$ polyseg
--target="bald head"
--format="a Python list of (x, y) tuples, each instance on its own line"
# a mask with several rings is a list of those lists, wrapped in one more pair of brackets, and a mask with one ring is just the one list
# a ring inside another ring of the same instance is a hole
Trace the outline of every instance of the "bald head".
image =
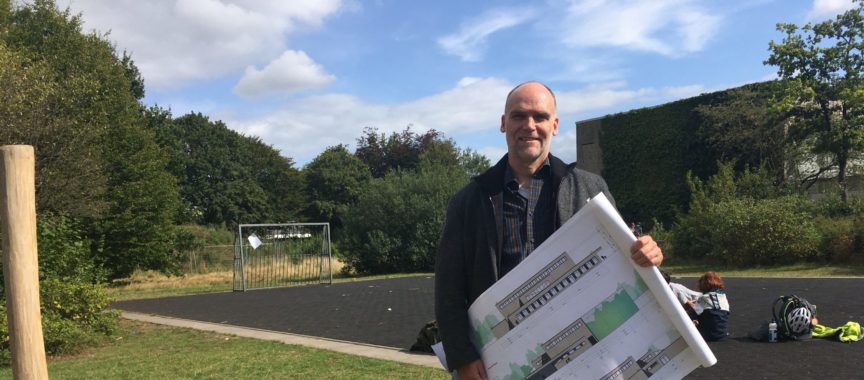
[(507, 108), (510, 104), (511, 99), (514, 93), (521, 88), (527, 85), (531, 85), (534, 86), (538, 85), (543, 87), (551, 95), (553, 102), (554, 110), (557, 114), (557, 100), (554, 93), (548, 86), (541, 82), (537, 81), (528, 81), (520, 84), (514, 87), (508, 94), (505, 103), (505, 113), (507, 112)]

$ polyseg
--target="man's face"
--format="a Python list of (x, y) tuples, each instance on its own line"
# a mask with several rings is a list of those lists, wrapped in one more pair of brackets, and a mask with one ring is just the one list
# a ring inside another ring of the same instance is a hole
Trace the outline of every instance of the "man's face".
[(541, 162), (546, 159), (550, 148), (551, 138), (558, 133), (558, 119), (553, 97), (549, 91), (542, 85), (538, 83), (527, 83), (516, 89), (509, 98), (505, 107), (505, 112), (501, 120), (501, 131), (505, 133), (511, 162), (515, 161), (527, 165)]

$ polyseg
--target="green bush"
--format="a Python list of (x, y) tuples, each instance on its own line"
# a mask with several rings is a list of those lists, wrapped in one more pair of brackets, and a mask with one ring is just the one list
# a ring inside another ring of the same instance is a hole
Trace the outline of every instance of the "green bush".
[(864, 216), (858, 214), (853, 222), (853, 229), (855, 236), (855, 246), (854, 253), (853, 251), (848, 260), (852, 263), (860, 264), (864, 264)]
[(710, 205), (704, 213), (684, 217), (675, 228), (673, 239), (676, 255), (694, 259), (705, 258), (712, 262), (734, 265), (770, 265), (789, 264), (817, 257), (820, 241), (820, 236), (810, 214), (805, 211), (806, 200), (791, 195), (777, 198), (756, 200), (749, 198), (732, 199)]
[(735, 173), (731, 163), (718, 162), (718, 171), (704, 182), (688, 173), (686, 180), (691, 193), (689, 213), (681, 216), (672, 231), (671, 237), (674, 256), (688, 261), (705, 260), (716, 263), (735, 265), (772, 265), (793, 263), (818, 258), (820, 235), (812, 220), (813, 210), (812, 202), (806, 198), (790, 195), (778, 196), (785, 191), (771, 188), (770, 176), (764, 168), (746, 168), (743, 172)]
[(344, 220), (344, 232), (340, 246), (341, 257), (346, 261), (345, 272), (354, 271), (363, 274), (372, 274), (433, 271), (437, 244), (442, 230), (448, 199), (469, 180), (464, 170), (460, 166), (436, 164), (424, 161), (418, 169), (410, 171), (392, 171), (383, 178), (372, 180), (362, 191), (357, 201)]
[[(98, 343), (114, 333), (117, 328), (119, 312), (106, 310), (110, 299), (102, 285), (68, 283), (57, 279), (48, 279), (40, 282), (40, 293), (43, 334), (46, 354), (53, 355), (74, 353), (85, 347)], [(0, 364), (8, 365), (10, 357), (10, 343), (5, 299), (0, 306), (0, 351)]]
[(109, 300), (107, 293), (102, 285), (82, 284), (73, 284), (53, 279), (44, 281), (40, 284), (41, 304), (46, 353), (52, 355), (73, 353), (84, 347), (91, 346), (103, 340), (114, 333), (117, 328), (119, 312), (106, 310)]
[(106, 277), (106, 272), (95, 264), (91, 251), (90, 240), (84, 237), (82, 224), (73, 219), (62, 215), (40, 214), (37, 223), (38, 256), (40, 271), (40, 279), (59, 279), (73, 283), (96, 283), (103, 282)]
[[(91, 249), (91, 240), (85, 237), (81, 223), (67, 216), (44, 213), (37, 216), (37, 233), (39, 278), (41, 282), (47, 279), (57, 279), (71, 283), (84, 283), (93, 284), (103, 282), (106, 278), (104, 270), (95, 263)], [(0, 272), (0, 290), (3, 290), (2, 274)]]
[(822, 238), (820, 249), (824, 258), (828, 261), (841, 264), (852, 263), (864, 263), (864, 199), (857, 197), (850, 197), (847, 202), (843, 202), (839, 191), (829, 194), (823, 198), (812, 202), (812, 212), (816, 217), (816, 223)]
[[(90, 241), (83, 235), (81, 224), (69, 217), (58, 215), (40, 214), (37, 221), (37, 233), (42, 323), (46, 353), (50, 355), (73, 353), (79, 349), (99, 341), (112, 334), (116, 328), (118, 316), (117, 312), (106, 311), (109, 301), (107, 293), (100, 283), (105, 280), (105, 273), (94, 263), (90, 249)], [(0, 303), (0, 363), (7, 364), (10, 358), (8, 322), (6, 318), (6, 302), (4, 297)]]
[(857, 197), (850, 197), (847, 202), (843, 202), (840, 191), (828, 193), (826, 197), (813, 202), (813, 212), (818, 215), (822, 215), (830, 218), (859, 217), (864, 216), (864, 199)]
[(820, 252), (822, 257), (833, 263), (848, 263), (855, 256), (857, 236), (855, 229), (855, 220), (848, 218), (832, 218), (820, 216), (815, 219), (815, 223), (821, 237)]
[(233, 245), (236, 231), (224, 227), (193, 225), (180, 225), (176, 227), (176, 239), (175, 243), (178, 249), (188, 246), (192, 248), (196, 248), (200, 246), (213, 245)]
[(11, 363), (11, 345), (9, 334), (7, 309), (5, 299), (0, 304), (0, 365), (7, 366)]
[(672, 251), (671, 230), (667, 228), (659, 221), (655, 218), (650, 222), (651, 228), (647, 233), (649, 235), (655, 240), (664, 252), (664, 255), (668, 260), (670, 257), (668, 253)]
[[(175, 227), (174, 244), (173, 250), (179, 258), (175, 266), (165, 268), (160, 272), (170, 275), (189, 274), (193, 273), (197, 274), (228, 270), (234, 264), (229, 261), (233, 258), (234, 232), (224, 227), (191, 225), (181, 225)], [(127, 279), (117, 279), (114, 283), (123, 283)]]

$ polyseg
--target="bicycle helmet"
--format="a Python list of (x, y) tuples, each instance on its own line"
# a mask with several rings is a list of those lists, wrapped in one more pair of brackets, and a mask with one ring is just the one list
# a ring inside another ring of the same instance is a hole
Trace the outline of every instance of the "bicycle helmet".
[(812, 315), (810, 310), (805, 307), (796, 307), (787, 313), (786, 320), (790, 332), (795, 335), (804, 334), (810, 331)]

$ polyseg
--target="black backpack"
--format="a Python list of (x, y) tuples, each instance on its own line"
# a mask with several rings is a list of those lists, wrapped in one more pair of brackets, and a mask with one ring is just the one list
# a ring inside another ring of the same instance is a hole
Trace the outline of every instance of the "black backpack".
[(780, 296), (773, 304), (772, 309), (774, 320), (777, 324), (777, 328), (778, 338), (782, 340), (808, 340), (812, 338), (812, 330), (813, 332), (812, 320), (816, 315), (816, 308), (805, 299), (796, 295)]
[(431, 346), (441, 341), (438, 331), (438, 326), (437, 321), (433, 320), (425, 324), (419, 331), (417, 339), (414, 344), (410, 347), (409, 351), (433, 353)]

